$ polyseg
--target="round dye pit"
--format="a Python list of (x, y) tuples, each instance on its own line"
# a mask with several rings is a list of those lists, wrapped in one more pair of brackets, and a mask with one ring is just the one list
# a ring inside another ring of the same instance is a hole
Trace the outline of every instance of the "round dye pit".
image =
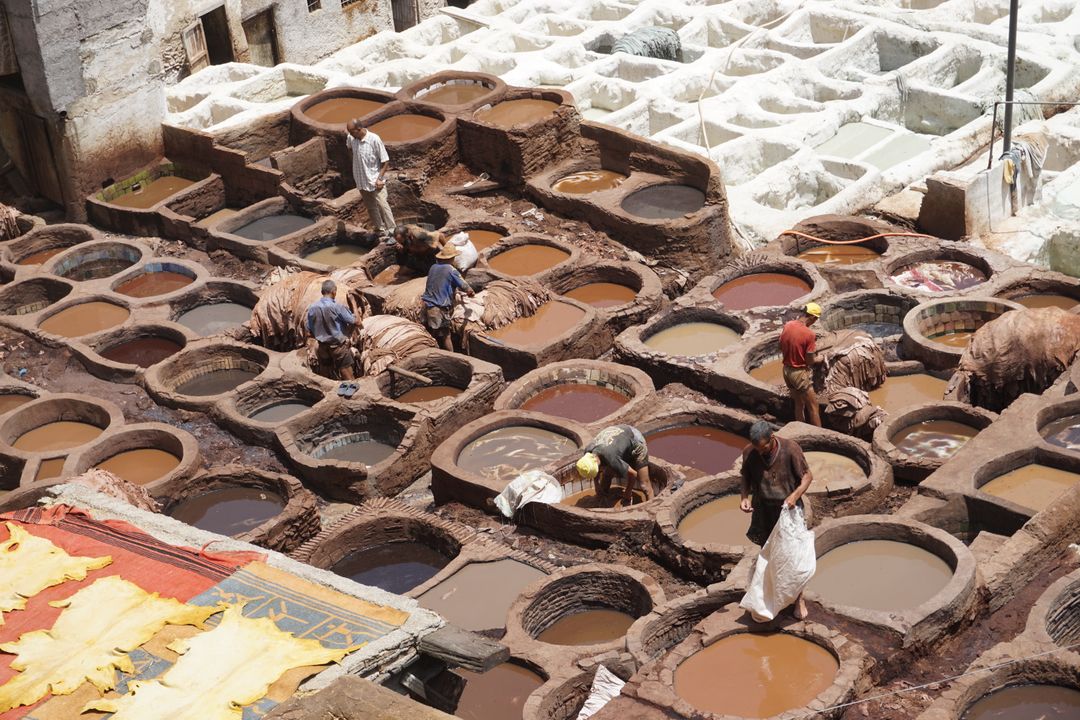
[(167, 514), (180, 521), (206, 531), (232, 537), (253, 530), (278, 514), (284, 509), (286, 502), (280, 495), (264, 489), (248, 487), (230, 487), (210, 491), (181, 501), (168, 508)]
[(700, 210), (705, 204), (705, 194), (696, 188), (685, 185), (654, 185), (631, 193), (621, 203), (622, 209), (632, 215), (651, 220), (677, 219)]
[(853, 459), (847, 456), (835, 453), (822, 451), (805, 451), (805, 456), (813, 477), (813, 481), (810, 490), (814, 492), (827, 492), (830, 488), (843, 487), (853, 487), (865, 482), (867, 475), (861, 466)]
[(103, 432), (102, 428), (89, 423), (74, 421), (56, 421), (38, 427), (28, 431), (19, 436), (12, 444), (15, 449), (27, 452), (43, 452), (67, 449), (82, 445), (95, 439)]
[(29, 402), (35, 398), (30, 395), (13, 393), (0, 395), (0, 414), (6, 413)]
[(300, 413), (310, 409), (312, 405), (298, 399), (291, 399), (277, 402), (254, 409), (246, 416), (250, 419), (258, 422), (273, 423), (285, 421)]
[(881, 256), (878, 252), (868, 247), (858, 244), (850, 244), (848, 245), (823, 245), (803, 250), (796, 255), (797, 258), (819, 265), (832, 266), (844, 266), (875, 261)]
[(149, 209), (162, 202), (177, 193), (195, 184), (195, 181), (177, 176), (162, 176), (148, 183), (143, 183), (138, 190), (134, 190), (109, 201), (109, 204), (122, 207), (137, 209)]
[(515, 277), (534, 275), (549, 269), (569, 259), (570, 253), (560, 248), (537, 244), (527, 244), (512, 248), (491, 257), (488, 262), (489, 266), (494, 270)]
[(508, 661), (482, 674), (459, 668), (454, 671), (466, 680), (466, 686), (460, 697), (454, 716), (463, 720), (521, 720), (524, 706), (530, 695), (544, 683), (544, 678), (531, 670)]
[(332, 572), (360, 583), (398, 594), (406, 593), (426, 582), (449, 563), (450, 559), (424, 543), (407, 541), (388, 543), (348, 554), (330, 568)]
[(371, 438), (370, 434), (365, 432), (339, 437), (320, 447), (311, 455), (320, 460), (331, 460), (354, 463), (362, 463), (368, 466), (372, 466), (384, 461), (396, 452), (397, 447)]
[(508, 610), (525, 587), (546, 576), (542, 571), (516, 560), (503, 559), (491, 562), (471, 562), (418, 597), (418, 601), (421, 606), (438, 613), (449, 622), (466, 630), (477, 631), (505, 628)]
[(961, 716), (961, 720), (1074, 720), (1080, 716), (1080, 691), (1060, 686), (1031, 684), (1009, 687), (995, 691), (972, 704)]
[(218, 334), (239, 326), (251, 318), (252, 309), (242, 304), (229, 302), (203, 304), (183, 313), (176, 318), (177, 323), (186, 327), (202, 337)]
[(64, 337), (72, 338), (87, 335), (118, 326), (127, 321), (130, 311), (126, 308), (109, 302), (99, 301), (89, 301), (68, 307), (44, 319), (38, 326), (41, 331)]
[(134, 265), (143, 255), (136, 247), (117, 243), (75, 248), (64, 257), (57, 260), (52, 272), (56, 275), (72, 281), (88, 281), (102, 279), (116, 274)]
[(845, 544), (830, 550), (818, 559), (817, 570), (807, 589), (833, 604), (886, 612), (910, 610), (929, 600), (944, 588), (952, 578), (953, 571), (942, 558), (920, 547), (908, 543), (885, 540), (863, 540)]
[(650, 455), (672, 463), (694, 468), (708, 475), (715, 474), (729, 470), (740, 456), (749, 441), (731, 432), (715, 427), (696, 425), (686, 425), (646, 433), (645, 437)]
[(953, 348), (962, 349), (967, 347), (975, 331), (956, 331), (954, 332), (946, 333), (927, 338), (932, 341)]
[(738, 342), (740, 338), (739, 332), (725, 325), (711, 322), (688, 322), (674, 325), (661, 330), (649, 336), (644, 340), (644, 344), (653, 350), (671, 355), (694, 357), (711, 354)]
[(237, 368), (230, 368), (213, 371), (190, 379), (182, 383), (175, 388), (176, 394), (200, 397), (211, 396), (229, 392), (258, 376), (259, 372)]
[(141, 337), (106, 348), (97, 351), (102, 357), (113, 362), (124, 364), (130, 364), (145, 368), (162, 361), (180, 351), (184, 346), (180, 343), (164, 337)]
[(785, 386), (785, 382), (783, 378), (783, 363), (782, 358), (776, 358), (762, 363), (750, 370), (749, 375), (760, 382), (771, 385)]
[(263, 217), (229, 232), (229, 234), (256, 241), (271, 241), (299, 231), (314, 224), (316, 220), (293, 214), (281, 214)]
[(575, 450), (578, 446), (570, 437), (539, 427), (520, 425), (500, 428), (490, 432), (467, 444), (458, 455), (456, 462), (461, 469), (500, 482), (508, 482), (521, 473), (529, 470), (542, 468)]
[(610, 190), (618, 187), (626, 180), (627, 176), (613, 171), (600, 169), (577, 172), (563, 177), (552, 185), (553, 191), (569, 194), (588, 194)]
[(780, 273), (755, 273), (740, 277), (725, 283), (712, 292), (713, 297), (724, 304), (727, 308), (735, 310), (748, 310), (756, 307), (786, 305), (810, 292), (812, 287), (802, 278), (792, 275)]
[(342, 97), (328, 99), (315, 104), (303, 111), (308, 118), (316, 122), (333, 125), (346, 124), (352, 119), (359, 118), (369, 114), (382, 107), (385, 103), (380, 101), (357, 98)]
[(495, 244), (505, 237), (505, 233), (491, 230), (481, 229), (466, 229), (465, 231), (477, 251), (481, 251)]
[(887, 377), (882, 386), (869, 392), (870, 401), (890, 413), (895, 413), (904, 408), (919, 404), (943, 401), (947, 381), (922, 373)]
[(1068, 297), (1063, 295), (1047, 294), (1034, 294), (1016, 298), (1010, 298), (1014, 301), (1027, 308), (1032, 309), (1058, 308), (1069, 311), (1076, 307), (1080, 302), (1076, 298)]
[(582, 285), (567, 292), (563, 293), (564, 297), (570, 298), (597, 308), (619, 307), (635, 300), (638, 292), (632, 288), (621, 284), (606, 282), (596, 282)]
[(1080, 451), (1080, 414), (1053, 421), (1044, 426), (1040, 431), (1043, 437), (1048, 443), (1073, 451)]
[(681, 520), (677, 528), (679, 533), (684, 540), (705, 545), (720, 545), (747, 546), (751, 544), (746, 535), (750, 522), (751, 513), (744, 513), (740, 508), (741, 497), (737, 494), (731, 494), (710, 501), (694, 509)]
[(594, 422), (615, 412), (629, 401), (629, 397), (623, 393), (608, 386), (583, 383), (562, 383), (544, 389), (529, 398), (521, 405), (521, 409), (543, 413), (584, 423)]
[(927, 420), (902, 429), (890, 437), (890, 442), (904, 453), (916, 457), (944, 460), (950, 458), (972, 438), (978, 434), (979, 430), (966, 424), (948, 420)]
[(61, 246), (62, 247), (53, 248), (33, 253), (22, 258), (17, 261), (18, 265), (28, 266), (33, 265), (38, 265), (43, 263), (67, 249), (67, 247)]
[(674, 689), (677, 694), (697, 709), (718, 714), (750, 718), (766, 718), (805, 706), (834, 683), (839, 667), (836, 658), (825, 648), (811, 641), (785, 633), (738, 633), (720, 639), (681, 663), (674, 673)]
[(185, 287), (194, 282), (194, 277), (187, 273), (165, 270), (141, 273), (116, 285), (114, 289), (119, 294), (131, 297), (142, 298), (157, 296), (176, 291)]
[(444, 122), (440, 118), (417, 114), (400, 114), (380, 121), (371, 125), (370, 130), (381, 138), (384, 143), (411, 142), (428, 135), (438, 128)]
[(903, 267), (892, 275), (891, 279), (901, 286), (924, 292), (947, 292), (964, 290), (983, 283), (987, 280), (987, 275), (981, 270), (967, 263), (956, 261), (922, 261)]
[(463, 393), (463, 389), (447, 385), (431, 385), (429, 386), (419, 386), (409, 390), (395, 398), (397, 401), (405, 403), (424, 403), (457, 396)]
[(164, 477), (174, 470), (180, 463), (180, 459), (168, 452), (154, 448), (139, 448), (119, 453), (99, 463), (95, 467), (112, 473), (122, 479), (137, 485), (143, 485), (151, 483)]
[(470, 104), (491, 93), (494, 89), (481, 83), (469, 82), (454, 82), (444, 84), (429, 90), (422, 91), (413, 98), (417, 100), (433, 104), (445, 106), (456, 106)]
[(548, 343), (574, 328), (585, 318), (586, 314), (584, 310), (572, 304), (558, 301), (550, 301), (540, 306), (532, 316), (517, 319), (503, 327), (485, 334), (504, 344), (515, 346), (540, 346)]
[(532, 124), (550, 117), (558, 108), (560, 104), (547, 100), (527, 98), (501, 102), (492, 107), (482, 109), (475, 113), (474, 118), (479, 121), (498, 128), (509, 129), (518, 125)]
[(581, 646), (613, 642), (624, 636), (636, 619), (628, 613), (610, 609), (597, 608), (586, 610), (562, 617), (539, 634), (536, 639), (541, 642), (557, 645), (572, 646)]
[(1080, 481), (1080, 474), (1066, 471), (1040, 464), (1032, 463), (993, 478), (978, 489), (987, 493), (1004, 499), (1037, 512), (1046, 509), (1061, 494)]
[(302, 256), (304, 260), (314, 263), (319, 263), (334, 267), (345, 267), (351, 265), (368, 252), (366, 248), (359, 245), (343, 243), (320, 248)]
[(626, 502), (622, 497), (625, 487), (613, 484), (607, 496), (598, 496), (591, 487), (563, 498), (560, 502), (561, 504), (585, 509), (618, 508), (623, 508), (644, 503), (647, 499), (645, 493), (636, 489), (632, 491), (630, 501)]

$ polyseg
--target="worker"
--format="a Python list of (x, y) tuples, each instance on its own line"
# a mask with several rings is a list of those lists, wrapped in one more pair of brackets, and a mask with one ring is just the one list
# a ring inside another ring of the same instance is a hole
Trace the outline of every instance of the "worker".
[(432, 266), (435, 256), (446, 244), (445, 236), (439, 231), (429, 231), (417, 225), (398, 225), (393, 231), (393, 240), (402, 256), (401, 260), (402, 264), (419, 273), (427, 273)]
[[(775, 437), (772, 425), (765, 421), (756, 421), (750, 429), (750, 443), (742, 453), (740, 510), (752, 515), (746, 537), (757, 546), (764, 546), (785, 507), (803, 507), (802, 497), (812, 483), (812, 475), (802, 449), (794, 440)], [(796, 601), (794, 612), (797, 619), (805, 619), (807, 610), (801, 593)]]
[(383, 142), (379, 136), (365, 127), (359, 119), (354, 119), (348, 122), (346, 144), (351, 153), (353, 177), (367, 211), (373, 230), (383, 236), (387, 236), (395, 226), (395, 220), (388, 200), (385, 177), (389, 169), (389, 156)]
[(793, 399), (796, 420), (821, 427), (818, 399), (814, 387), (813, 367), (821, 363), (823, 359), (816, 357), (816, 336), (811, 327), (821, 316), (821, 307), (816, 303), (808, 303), (803, 309), (801, 317), (787, 322), (784, 326), (779, 339), (783, 362), (783, 377)]
[(475, 293), (452, 263), (459, 251), (455, 245), (447, 243), (435, 254), (436, 262), (428, 272), (425, 290), (421, 297), (425, 310), (425, 326), (444, 350), (453, 351), (450, 335), (450, 320), (456, 291), (460, 290), (472, 297)]
[(354, 380), (353, 357), (351, 345), (348, 338), (356, 319), (352, 312), (334, 299), (337, 291), (336, 283), (328, 278), (322, 283), (321, 290), (322, 297), (310, 306), (307, 313), (307, 328), (309, 333), (317, 342), (316, 358), (321, 369), (328, 370), (335, 379)]
[(632, 504), (634, 487), (640, 488), (648, 501), (654, 495), (649, 473), (649, 454), (644, 436), (634, 427), (627, 425), (614, 425), (601, 430), (585, 449), (576, 466), (580, 477), (592, 481), (597, 497), (606, 497), (610, 492), (613, 479), (619, 479), (623, 485), (622, 502), (626, 505)]

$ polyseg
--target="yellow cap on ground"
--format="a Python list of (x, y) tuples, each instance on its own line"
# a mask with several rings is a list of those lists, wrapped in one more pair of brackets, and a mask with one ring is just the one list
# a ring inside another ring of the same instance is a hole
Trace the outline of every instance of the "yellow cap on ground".
[(820, 318), (822, 313), (822, 309), (819, 304), (812, 302), (805, 305), (805, 312), (809, 315), (815, 317)]
[(597, 476), (599, 469), (599, 459), (595, 453), (584, 453), (577, 463), (576, 467), (579, 475), (586, 480), (592, 480)]

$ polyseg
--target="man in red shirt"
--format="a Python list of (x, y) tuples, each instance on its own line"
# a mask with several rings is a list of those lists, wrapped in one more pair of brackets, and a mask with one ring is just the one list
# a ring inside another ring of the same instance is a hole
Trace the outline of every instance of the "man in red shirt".
[(813, 384), (813, 367), (822, 361), (815, 356), (816, 344), (816, 336), (811, 327), (821, 315), (821, 307), (816, 303), (810, 303), (805, 306), (802, 317), (786, 323), (780, 335), (779, 342), (783, 359), (783, 377), (793, 399), (796, 420), (821, 427), (818, 400)]

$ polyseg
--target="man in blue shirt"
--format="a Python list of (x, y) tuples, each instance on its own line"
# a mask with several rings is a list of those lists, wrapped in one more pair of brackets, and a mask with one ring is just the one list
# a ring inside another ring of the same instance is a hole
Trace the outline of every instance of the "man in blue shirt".
[(451, 262), (458, 253), (457, 247), (448, 242), (435, 256), (437, 262), (428, 272), (426, 287), (421, 299), (425, 307), (425, 326), (444, 350), (453, 351), (450, 335), (450, 319), (456, 290), (461, 290), (472, 297), (475, 293)]
[(309, 333), (318, 343), (316, 355), (320, 370), (328, 370), (342, 380), (351, 380), (355, 378), (353, 366), (353, 355), (348, 336), (357, 320), (350, 310), (334, 300), (337, 288), (334, 280), (326, 279), (321, 286), (322, 297), (310, 306), (307, 313), (307, 328)]

